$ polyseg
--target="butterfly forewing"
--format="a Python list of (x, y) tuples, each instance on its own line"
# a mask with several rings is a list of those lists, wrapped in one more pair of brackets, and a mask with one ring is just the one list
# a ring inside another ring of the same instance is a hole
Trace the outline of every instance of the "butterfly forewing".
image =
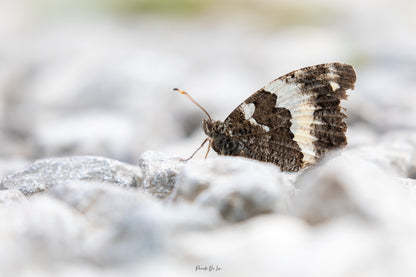
[(356, 77), (353, 67), (349, 65), (338, 63), (329, 63), (303, 68), (289, 73), (271, 82), (252, 95), (234, 110), (224, 121), (228, 134), (237, 139), (244, 145), (240, 155), (258, 160), (275, 163), (283, 170), (296, 171), (308, 165), (312, 164), (326, 152), (332, 149), (345, 146), (347, 142), (345, 134), (347, 126), (343, 119), (347, 116), (341, 111), (340, 100), (347, 98), (346, 90), (353, 89)]

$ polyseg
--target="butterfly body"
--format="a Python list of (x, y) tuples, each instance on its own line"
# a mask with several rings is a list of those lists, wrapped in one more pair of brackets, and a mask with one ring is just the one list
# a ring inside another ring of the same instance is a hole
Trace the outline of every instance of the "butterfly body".
[(218, 153), (222, 155), (237, 156), (242, 156), (242, 151), (244, 148), (243, 142), (238, 137), (234, 136), (231, 132), (226, 132), (230, 130), (229, 129), (224, 122), (219, 121), (207, 120), (203, 120), (203, 127), (204, 131), (209, 138), (211, 142), (211, 147)]

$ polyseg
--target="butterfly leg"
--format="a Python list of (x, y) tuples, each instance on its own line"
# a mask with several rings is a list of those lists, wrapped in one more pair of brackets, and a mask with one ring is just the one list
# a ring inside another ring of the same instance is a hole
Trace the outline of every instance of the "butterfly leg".
[(204, 159), (206, 159), (211, 148), (211, 145), (213, 140), (211, 138), (207, 138), (209, 141), (209, 145)]
[[(200, 147), (198, 147), (190, 157), (186, 159), (180, 159), (180, 161), (187, 161), (193, 158), (193, 157), (204, 145), (208, 140), (210, 138), (206, 138), (203, 142)], [(210, 144), (211, 146), (211, 142), (210, 140)]]

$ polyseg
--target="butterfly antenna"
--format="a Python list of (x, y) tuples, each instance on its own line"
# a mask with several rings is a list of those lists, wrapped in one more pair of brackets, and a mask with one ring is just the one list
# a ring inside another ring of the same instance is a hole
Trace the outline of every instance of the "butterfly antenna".
[(202, 110), (203, 110), (208, 117), (211, 122), (212, 120), (212, 119), (206, 110), (192, 98), (189, 94), (184, 91), (181, 90), (177, 88), (172, 89), (175, 91), (178, 91), (185, 96), (191, 101), (195, 104)]

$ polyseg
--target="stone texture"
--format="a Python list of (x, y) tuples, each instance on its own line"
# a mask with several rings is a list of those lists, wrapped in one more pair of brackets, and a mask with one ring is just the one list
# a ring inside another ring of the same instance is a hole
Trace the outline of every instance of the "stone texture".
[(115, 185), (93, 182), (77, 181), (58, 184), (47, 192), (49, 194), (69, 205), (85, 216), (88, 221), (95, 226), (96, 231), (85, 238), (84, 253), (87, 258), (99, 264), (129, 263), (157, 253), (166, 246), (167, 234), (181, 232), (185, 230), (203, 230), (215, 228), (221, 221), (214, 213), (193, 206), (179, 205), (166, 205), (158, 199), (150, 196), (135, 188), (126, 188)]
[[(27, 267), (35, 267), (37, 266), (51, 268), (54, 263), (59, 261), (72, 260), (82, 255), (84, 247), (83, 248), (85, 236), (92, 230), (92, 227), (83, 216), (73, 209), (61, 202), (48, 196), (43, 195), (34, 197), (29, 201), (25, 201), (18, 204), (0, 208), (0, 243), (2, 246), (0, 249), (0, 261), (1, 275), (8, 276), (19, 276), (20, 271)], [(15, 264), (21, 265), (15, 268)], [(4, 273), (8, 271), (10, 275)]]
[(286, 212), (294, 191), (293, 185), (290, 180), (294, 175), (280, 172), (279, 168), (273, 165), (238, 157), (218, 157), (218, 158), (201, 161), (189, 162), (179, 174), (177, 180), (177, 187), (175, 193), (174, 200), (192, 202), (196, 205), (215, 209), (221, 214), (224, 219), (231, 221), (240, 221), (263, 213), (278, 212)]
[(374, 143), (358, 146), (350, 150), (353, 154), (378, 165), (386, 171), (389, 171), (399, 176), (414, 178), (416, 177), (416, 132), (412, 131), (395, 131), (380, 137)]
[(66, 183), (59, 184), (50, 190), (49, 193), (74, 208), (88, 219), (96, 228), (95, 233), (85, 238), (84, 254), (90, 261), (102, 265), (133, 262), (158, 252), (163, 247), (166, 234), (170, 228), (169, 221), (165, 220), (166, 214), (164, 207), (154, 199), (144, 194), (144, 192), (135, 188), (126, 188), (111, 184), (81, 181), (74, 181)]
[(412, 203), (416, 203), (416, 179), (408, 178), (398, 178), (398, 180), (397, 180), (400, 185), (400, 187), (403, 191), (410, 199), (410, 201), (413, 205), (411, 205), (408, 207), (411, 211), (412, 209), (415, 214), (416, 212), (416, 204), (414, 204)]
[(128, 264), (140, 262), (146, 259), (153, 258), (163, 250), (167, 241), (167, 235), (169, 232), (169, 227), (164, 221), (160, 212), (147, 209), (131, 209), (128, 214), (123, 214), (117, 220), (106, 226), (97, 230), (93, 235), (89, 236), (85, 239), (84, 250), (84, 254), (90, 262), (103, 266)]
[(74, 156), (76, 157), (57, 158), (45, 159), (36, 161), (22, 170), (13, 173), (4, 178), (0, 184), (0, 189), (10, 189), (12, 188), (19, 189), (23, 194), (28, 195), (46, 190), (59, 183), (76, 180), (83, 180), (117, 184), (126, 187), (137, 187), (141, 182), (141, 174), (140, 169), (134, 166), (110, 159), (101, 157), (91, 156)]
[(2, 267), (3, 263), (7, 267), (18, 261), (26, 265), (39, 264), (43, 267), (52, 268), (54, 263), (81, 262), (104, 266), (134, 262), (150, 257), (163, 249), (169, 228), (169, 220), (165, 220), (165, 213), (162, 206), (139, 191), (103, 183), (74, 182), (60, 184), (44, 194), (32, 196), (28, 201), (11, 206), (4, 207), (0, 206), (0, 242), (2, 246), (0, 250), (0, 267), (4, 270), (8, 269)]
[(180, 170), (184, 165), (184, 163), (180, 162), (180, 158), (171, 156), (158, 152), (151, 151), (147, 151), (141, 155), (139, 161), (139, 167), (141, 168), (143, 175), (143, 181), (141, 186), (148, 194), (158, 198), (164, 199), (168, 197), (172, 192), (175, 186), (176, 176)]
[[(391, 233), (382, 228), (374, 228), (356, 218), (340, 218), (315, 227), (309, 226), (302, 221), (293, 217), (272, 214), (259, 216), (240, 223), (217, 229), (208, 233), (184, 233), (174, 241), (174, 246), (172, 251), (181, 253), (188, 258), (188, 263), (182, 264), (180, 259), (170, 258), (171, 268), (181, 267), (177, 271), (186, 269), (195, 271), (195, 265), (221, 267), (221, 271), (204, 273), (222, 276), (314, 276), (318, 277), (343, 276), (376, 276), (389, 277), (394, 272), (401, 276), (411, 276), (410, 272), (415, 272), (416, 266), (413, 260), (412, 250), (416, 245), (415, 240), (412, 240), (414, 228), (396, 230)], [(156, 273), (160, 272), (157, 267), (153, 267)], [(202, 270), (193, 274), (203, 274)]]
[(343, 216), (354, 216), (370, 223), (381, 223), (390, 225), (415, 224), (416, 220), (410, 220), (411, 209), (409, 211), (410, 199), (400, 186), (400, 182), (397, 178), (385, 171), (381, 167), (356, 156), (356, 151), (350, 152), (346, 151), (334, 157), (329, 157), (321, 164), (303, 174), (297, 181), (298, 192), (292, 208), (295, 215), (312, 224), (323, 223)]
[(0, 207), (4, 205), (6, 205), (17, 202), (18, 201), (22, 201), (26, 200), (26, 197), (17, 189), (10, 189), (8, 190), (0, 190)]
[[(41, 276), (61, 276), (62, 272), (95, 276), (168, 275), (192, 276), (204, 273), (195, 271), (196, 266), (222, 268), (217, 272), (210, 272), (219, 276), (305, 276), (313, 272), (312, 276), (390, 276), (384, 272), (394, 272), (404, 276), (415, 269), (413, 258), (415, 223), (413, 215), (416, 210), (413, 194), (414, 180), (410, 178), (400, 178), (380, 165), (364, 159), (354, 151), (346, 150), (299, 174), (280, 172), (276, 166), (238, 157), (226, 157), (182, 163), (165, 155), (149, 155), (146, 163), (154, 165), (160, 181), (175, 180), (173, 193), (167, 198), (161, 199), (134, 187), (125, 187), (104, 182), (76, 180), (57, 183), (46, 192), (8, 206), (0, 207), (0, 272), (4, 275), (37, 273)], [(176, 171), (177, 175), (167, 178), (162, 172)], [(328, 260), (327, 266), (322, 267), (321, 260)], [(16, 264), (25, 265), (16, 269)]]
[(152, 212), (156, 218), (162, 207), (153, 199), (146, 195), (142, 191), (135, 188), (125, 188), (112, 184), (107, 184), (95, 182), (81, 181), (69, 181), (71, 182), (61, 183), (52, 188), (49, 192), (51, 195), (73, 207), (88, 218), (88, 219), (96, 224), (103, 225), (116, 224), (122, 218), (128, 216), (129, 213), (136, 210)]

